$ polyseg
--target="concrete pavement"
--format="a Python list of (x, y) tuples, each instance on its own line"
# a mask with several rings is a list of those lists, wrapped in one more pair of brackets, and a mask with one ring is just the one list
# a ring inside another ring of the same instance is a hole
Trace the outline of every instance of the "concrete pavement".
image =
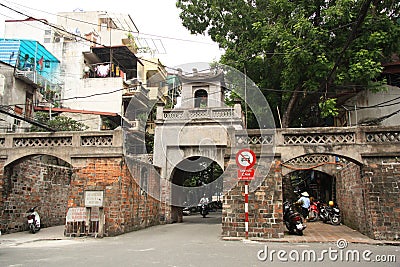
[[(380, 245), (400, 245), (400, 241), (396, 241), (374, 240), (344, 225), (335, 226), (330, 224), (326, 224), (319, 222), (308, 222), (303, 236), (293, 235), (289, 235), (286, 231), (284, 238), (276, 239), (264, 239), (250, 238), (254, 241), (267, 242), (304, 243), (328, 243), (335, 242), (340, 239), (344, 239), (349, 243)], [(0, 246), (17, 246), (26, 243), (55, 240), (71, 240), (93, 239), (93, 237), (83, 237), (77, 238), (64, 236), (64, 225), (53, 227), (43, 228), (35, 234), (33, 234), (27, 231), (9, 234), (4, 234), (0, 236)], [(242, 238), (223, 238), (223, 240), (242, 240)], [(190, 217), (184, 217), (184, 221), (189, 218)]]

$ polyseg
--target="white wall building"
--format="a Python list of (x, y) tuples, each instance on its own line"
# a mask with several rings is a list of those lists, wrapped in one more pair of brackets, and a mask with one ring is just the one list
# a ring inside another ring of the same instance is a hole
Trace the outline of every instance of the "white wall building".
[(374, 92), (367, 90), (361, 92), (347, 101), (344, 106), (347, 110), (346, 115), (349, 122), (347, 126), (364, 125), (372, 125), (395, 126), (400, 124), (400, 89), (399, 87), (387, 85), (387, 90), (378, 92)]

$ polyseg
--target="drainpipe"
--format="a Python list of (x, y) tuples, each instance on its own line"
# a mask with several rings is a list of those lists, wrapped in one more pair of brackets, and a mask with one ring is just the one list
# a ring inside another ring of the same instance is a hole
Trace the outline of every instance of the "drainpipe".
[(355, 125), (357, 126), (358, 125), (358, 121), (357, 110), (356, 103), (355, 105), (355, 109), (354, 107), (355, 115)]
[(346, 110), (348, 114), (349, 126), (351, 127), (352, 126), (351, 123), (351, 115), (350, 110), (346, 108), (346, 107), (342, 105), (342, 107)]

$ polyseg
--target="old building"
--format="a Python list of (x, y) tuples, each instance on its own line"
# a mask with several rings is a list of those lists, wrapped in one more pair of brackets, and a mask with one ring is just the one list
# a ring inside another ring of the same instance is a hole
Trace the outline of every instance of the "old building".
[[(129, 14), (116, 14), (105, 11), (81, 11), (77, 12), (62, 12), (57, 14), (57, 24), (50, 24), (44, 19), (10, 20), (6, 21), (6, 27), (5, 36), (20, 37), (25, 35), (42, 43), (60, 59), (61, 80), (63, 81), (65, 90), (60, 93), (61, 107), (77, 110), (84, 110), (117, 113), (132, 124), (141, 124), (139, 128), (145, 129), (145, 120), (136, 118), (136, 111), (132, 119), (132, 113), (127, 110), (130, 103), (136, 105), (136, 110), (145, 110), (152, 104), (147, 101), (152, 98), (153, 103), (160, 99), (167, 103), (168, 99), (168, 88), (165, 81), (167, 76), (167, 72), (159, 60), (155, 58), (141, 60), (136, 56), (138, 47), (135, 41), (134, 34), (139, 31)], [(37, 25), (41, 25), (40, 30)], [(14, 30), (18, 27), (19, 31)]]
[(33, 118), (34, 110), (34, 106), (39, 106), (58, 105), (62, 88), (62, 84), (58, 78), (59, 68), (59, 60), (37, 41), (22, 39), (4, 39), (0, 41), (0, 59), (1, 63), (0, 74), (1, 86), (0, 95), (3, 114), (1, 116), (1, 130), (5, 132), (12, 131), (29, 131), (30, 123), (26, 122)]

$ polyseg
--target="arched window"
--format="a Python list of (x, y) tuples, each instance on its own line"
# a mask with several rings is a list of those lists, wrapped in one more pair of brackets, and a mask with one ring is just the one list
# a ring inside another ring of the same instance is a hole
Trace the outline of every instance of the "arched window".
[(194, 96), (195, 98), (195, 103), (194, 107), (197, 108), (207, 107), (208, 101), (208, 95), (207, 91), (203, 89), (200, 89), (196, 91)]

